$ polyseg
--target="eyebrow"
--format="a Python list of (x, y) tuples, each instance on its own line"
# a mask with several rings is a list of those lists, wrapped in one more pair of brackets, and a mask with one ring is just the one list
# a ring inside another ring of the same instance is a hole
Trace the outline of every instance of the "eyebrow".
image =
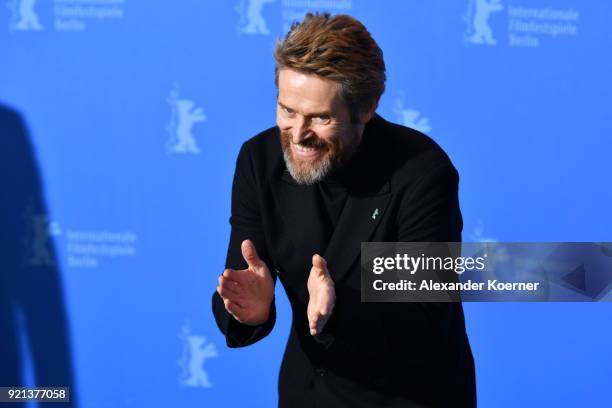
[[(310, 117), (327, 116), (331, 116), (331, 113), (328, 111), (323, 111), (319, 112), (314, 112), (303, 116)], [(293, 111), (295, 111), (295, 109), (289, 107), (279, 101), (277, 101), (278, 105), (286, 109)]]

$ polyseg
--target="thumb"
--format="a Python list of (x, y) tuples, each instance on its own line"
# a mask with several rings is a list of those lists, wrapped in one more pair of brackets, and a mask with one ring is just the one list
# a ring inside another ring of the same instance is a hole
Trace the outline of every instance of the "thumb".
[(327, 263), (325, 259), (321, 256), (317, 254), (314, 254), (312, 258), (312, 263), (313, 267), (319, 269), (325, 274), (327, 274)]
[(257, 268), (261, 266), (262, 262), (258, 255), (255, 247), (251, 240), (244, 240), (241, 245), (241, 249), (243, 257), (247, 263), (250, 268)]

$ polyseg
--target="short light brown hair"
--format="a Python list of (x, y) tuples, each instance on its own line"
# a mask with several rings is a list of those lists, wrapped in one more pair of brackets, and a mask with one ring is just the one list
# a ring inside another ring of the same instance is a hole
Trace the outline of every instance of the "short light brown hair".
[(279, 70), (287, 68), (308, 74), (314, 74), (338, 83), (341, 97), (348, 105), (353, 121), (357, 120), (357, 115), (377, 106), (379, 100), (384, 91), (386, 77), (383, 53), (364, 25), (349, 15), (343, 14), (332, 16), (328, 13), (307, 13), (303, 21), (294, 23), (286, 36), (277, 43), (274, 53), (276, 63), (275, 74), (275, 82), (278, 87)]

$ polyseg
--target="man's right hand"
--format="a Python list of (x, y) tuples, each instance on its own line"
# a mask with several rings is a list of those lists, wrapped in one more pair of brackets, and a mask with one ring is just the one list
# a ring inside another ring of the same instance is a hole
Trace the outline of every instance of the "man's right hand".
[(254, 244), (249, 240), (244, 240), (241, 245), (242, 254), (248, 266), (245, 270), (226, 269), (220, 277), (217, 291), (223, 300), (226, 310), (240, 322), (249, 325), (258, 325), (267, 321), (270, 313), (270, 307), (274, 297), (274, 282), (267, 266), (258, 256)]

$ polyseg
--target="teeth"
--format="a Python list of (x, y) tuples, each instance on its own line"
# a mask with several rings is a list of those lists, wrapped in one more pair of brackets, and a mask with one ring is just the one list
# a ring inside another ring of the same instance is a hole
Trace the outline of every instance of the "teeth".
[(301, 152), (311, 152), (315, 150), (315, 148), (311, 147), (306, 147), (300, 144), (296, 144), (294, 145), (296, 149), (297, 150)]

